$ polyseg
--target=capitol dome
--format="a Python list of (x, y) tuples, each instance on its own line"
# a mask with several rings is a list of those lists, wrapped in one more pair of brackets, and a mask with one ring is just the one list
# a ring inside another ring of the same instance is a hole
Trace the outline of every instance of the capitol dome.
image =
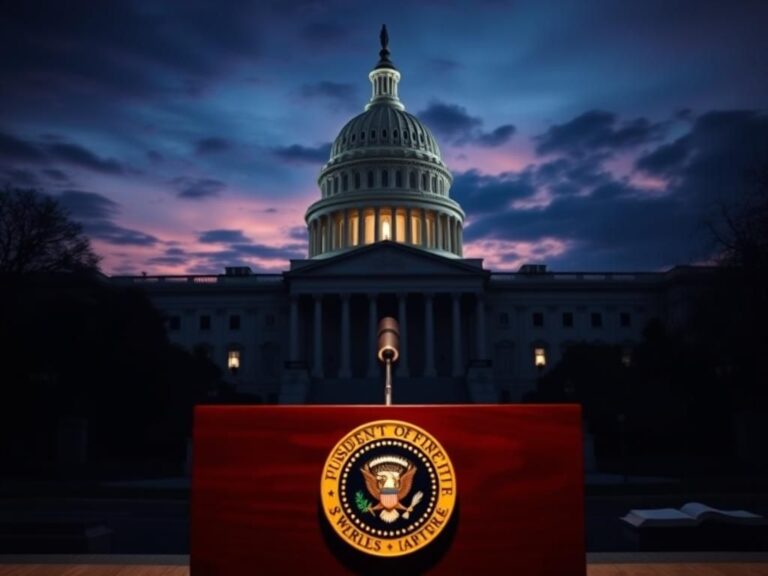
[(438, 144), (428, 127), (407, 111), (397, 95), (401, 75), (389, 58), (387, 30), (382, 27), (380, 60), (369, 75), (372, 86), (372, 95), (363, 112), (353, 118), (341, 129), (332, 146), (329, 161), (322, 167), (318, 179), (322, 199), (309, 206), (305, 217), (309, 232), (309, 258), (322, 258), (377, 242), (388, 241), (407, 244), (450, 257), (461, 257), (464, 213), (458, 204), (450, 198), (451, 173), (442, 161)]

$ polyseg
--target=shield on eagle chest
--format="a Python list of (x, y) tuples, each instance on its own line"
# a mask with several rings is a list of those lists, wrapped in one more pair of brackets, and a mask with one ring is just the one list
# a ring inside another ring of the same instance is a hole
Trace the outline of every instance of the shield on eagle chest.
[(381, 492), (380, 497), (380, 501), (383, 506), (387, 509), (393, 509), (398, 503), (398, 490), (395, 488), (384, 488)]

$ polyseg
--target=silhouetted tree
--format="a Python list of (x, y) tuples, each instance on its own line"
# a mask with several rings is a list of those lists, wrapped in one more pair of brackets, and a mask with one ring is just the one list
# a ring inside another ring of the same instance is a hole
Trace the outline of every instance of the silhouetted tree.
[(0, 190), (0, 273), (11, 274), (24, 274), (34, 272), (66, 272), (97, 269), (99, 259), (92, 251), (89, 240), (83, 233), (80, 225), (70, 219), (67, 213), (55, 199), (35, 190), (6, 187)]

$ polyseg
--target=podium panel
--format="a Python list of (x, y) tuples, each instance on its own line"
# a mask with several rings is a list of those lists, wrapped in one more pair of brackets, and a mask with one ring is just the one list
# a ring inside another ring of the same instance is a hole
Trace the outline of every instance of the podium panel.
[[(584, 576), (585, 568), (581, 418), (579, 406), (483, 405), (427, 406), (198, 406), (195, 417), (191, 511), (191, 576), (231, 576), (247, 574), (515, 574), (529, 576)], [(420, 444), (411, 446), (384, 439), (388, 429), (383, 425), (349, 436), (366, 423), (403, 422), (397, 432), (415, 438)], [(387, 475), (402, 473), (398, 485), (406, 483), (411, 460), (423, 466), (401, 491), (399, 504)], [(422, 510), (425, 522), (407, 535), (415, 546), (410, 549), (403, 519), (415, 508), (412, 524)], [(330, 482), (337, 481), (338, 490), (346, 489), (349, 473), (350, 501), (334, 511), (332, 503), (340, 496)], [(339, 510), (345, 507), (369, 525), (348, 527)], [(339, 447), (352, 438), (360, 439), (359, 457)], [(453, 467), (450, 477), (438, 451), (427, 438), (436, 440)], [(395, 556), (378, 555), (387, 545)], [(391, 528), (392, 539), (378, 541)], [(353, 480), (370, 489), (350, 487)], [(373, 475), (378, 473), (381, 484), (378, 490)], [(394, 449), (402, 449), (407, 458), (396, 455)], [(433, 509), (431, 521), (425, 514)]]

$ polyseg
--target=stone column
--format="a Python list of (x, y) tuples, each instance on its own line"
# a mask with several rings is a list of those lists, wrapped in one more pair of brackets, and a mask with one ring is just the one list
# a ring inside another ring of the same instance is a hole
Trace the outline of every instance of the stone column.
[(452, 231), (452, 217), (446, 217), (446, 248), (449, 252), (453, 252)]
[(477, 359), (486, 360), (488, 357), (486, 347), (486, 336), (485, 313), (485, 302), (482, 294), (478, 293), (476, 296), (476, 328), (477, 332), (476, 337), (476, 349)]
[(406, 207), (405, 212), (405, 240), (406, 244), (413, 244), (412, 237), (412, 229), (410, 215), (410, 209)]
[(365, 217), (363, 209), (358, 209), (358, 246), (364, 245), (365, 237)]
[(451, 295), (452, 305), (452, 339), (453, 377), (462, 376), (463, 369), (462, 352), (461, 345), (462, 341), (461, 326), (461, 309), (460, 305), (461, 293), (454, 293)]
[(292, 362), (299, 362), (299, 318), (298, 295), (290, 295), (290, 337), (289, 360)]
[(404, 377), (409, 376), (408, 352), (407, 350), (408, 344), (407, 313), (407, 293), (403, 294), (398, 294), (398, 318), (400, 334), (399, 374)]
[(326, 217), (326, 252), (331, 252), (333, 249), (333, 245), (332, 241), (333, 237), (333, 227), (332, 214), (328, 214)]
[(368, 294), (369, 304), (369, 341), (368, 364), (368, 377), (371, 378), (377, 376), (377, 298), (378, 294)]
[(398, 230), (397, 219), (397, 209), (392, 207), (391, 212), (391, 233), (392, 235), (391, 239), (393, 242), (397, 242), (397, 234)]
[(322, 295), (316, 294), (314, 297), (314, 346), (313, 369), (312, 373), (314, 377), (321, 378), (323, 375), (322, 348)]
[(427, 223), (426, 216), (427, 212), (426, 209), (421, 209), (421, 246), (425, 248), (427, 247)]
[(346, 293), (340, 294), (341, 300), (341, 364), (339, 374), (339, 378), (350, 378), (351, 374), (350, 363), (350, 294)]
[(442, 216), (439, 212), (435, 212), (435, 228), (436, 244), (436, 248), (442, 250), (443, 248), (442, 220)]
[(349, 235), (349, 212), (347, 208), (343, 212), (343, 230), (341, 242), (341, 248), (346, 248), (350, 246)]
[(434, 346), (434, 329), (433, 306), (433, 294), (424, 293), (425, 307), (425, 360), (424, 377), (436, 377)]

